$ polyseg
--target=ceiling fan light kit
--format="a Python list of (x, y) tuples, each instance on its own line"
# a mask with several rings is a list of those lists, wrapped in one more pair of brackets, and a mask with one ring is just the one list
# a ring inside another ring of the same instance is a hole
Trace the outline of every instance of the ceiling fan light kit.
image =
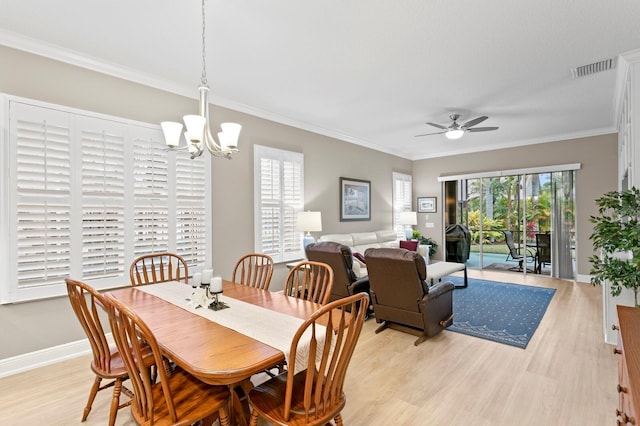
[(460, 139), (466, 132), (480, 132), (497, 130), (499, 127), (472, 127), (488, 119), (488, 116), (482, 116), (468, 121), (461, 125), (456, 122), (460, 118), (460, 114), (452, 114), (449, 118), (453, 121), (448, 127), (435, 123), (427, 122), (426, 124), (443, 130), (439, 132), (416, 135), (415, 137), (419, 137), (440, 134), (444, 134), (446, 138), (451, 140)]
[(453, 130), (448, 130), (445, 134), (445, 136), (449, 139), (453, 140), (461, 138), (464, 135), (465, 131), (461, 129), (451, 129)]

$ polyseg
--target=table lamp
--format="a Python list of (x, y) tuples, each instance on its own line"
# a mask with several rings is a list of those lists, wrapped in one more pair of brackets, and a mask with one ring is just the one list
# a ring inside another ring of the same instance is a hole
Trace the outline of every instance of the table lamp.
[[(403, 211), (399, 213), (398, 220), (398, 224), (403, 225), (408, 225), (412, 226), (417, 225), (417, 213), (414, 211)], [(406, 228), (404, 229), (406, 240), (411, 240), (413, 235), (413, 228)]]
[(321, 212), (306, 211), (302, 211), (297, 213), (296, 226), (299, 231), (306, 232), (303, 239), (303, 247), (306, 249), (307, 246), (315, 241), (313, 237), (309, 232), (318, 232), (322, 231)]

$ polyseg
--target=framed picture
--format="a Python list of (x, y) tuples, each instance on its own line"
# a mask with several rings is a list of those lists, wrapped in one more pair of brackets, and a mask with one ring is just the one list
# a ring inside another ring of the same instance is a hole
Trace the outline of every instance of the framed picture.
[(418, 213), (434, 213), (437, 211), (436, 204), (436, 197), (418, 197), (417, 199)]
[(340, 177), (340, 221), (366, 221), (371, 220), (371, 208), (370, 204), (371, 200), (370, 181)]

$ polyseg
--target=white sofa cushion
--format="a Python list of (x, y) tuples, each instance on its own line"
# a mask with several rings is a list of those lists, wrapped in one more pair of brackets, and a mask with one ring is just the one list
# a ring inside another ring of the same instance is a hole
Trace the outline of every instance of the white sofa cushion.
[(354, 246), (374, 244), (378, 242), (378, 238), (376, 232), (365, 232), (363, 233), (354, 233), (350, 234), (352, 237)]
[(394, 230), (385, 230), (381, 231), (377, 231), (376, 233), (379, 243), (383, 244), (384, 247), (399, 247), (399, 242), (397, 234)]
[[(352, 252), (357, 252), (363, 254), (369, 248), (379, 248), (384, 247), (395, 248), (399, 248), (399, 241), (396, 232), (392, 230), (383, 230), (381, 231), (344, 234), (329, 234), (320, 236), (318, 241), (333, 241), (347, 246), (351, 248)], [(367, 275), (366, 264), (362, 263), (357, 258), (353, 258), (353, 269), (355, 274), (360, 278)]]
[(321, 242), (326, 241), (330, 241), (345, 245), (349, 247), (353, 247), (354, 243), (351, 234), (326, 234), (328, 235), (323, 235), (319, 237), (318, 241)]

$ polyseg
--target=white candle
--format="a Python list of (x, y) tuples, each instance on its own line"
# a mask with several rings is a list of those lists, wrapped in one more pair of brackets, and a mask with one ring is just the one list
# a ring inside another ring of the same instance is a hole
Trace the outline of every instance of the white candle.
[(192, 287), (199, 287), (202, 281), (202, 274), (199, 272), (195, 273), (194, 272), (192, 279)]
[(216, 276), (212, 278), (210, 287), (212, 293), (220, 293), (223, 291), (222, 284), (222, 279), (220, 276)]
[(211, 269), (207, 269), (202, 271), (202, 284), (209, 284), (211, 280), (213, 272), (213, 270)]

